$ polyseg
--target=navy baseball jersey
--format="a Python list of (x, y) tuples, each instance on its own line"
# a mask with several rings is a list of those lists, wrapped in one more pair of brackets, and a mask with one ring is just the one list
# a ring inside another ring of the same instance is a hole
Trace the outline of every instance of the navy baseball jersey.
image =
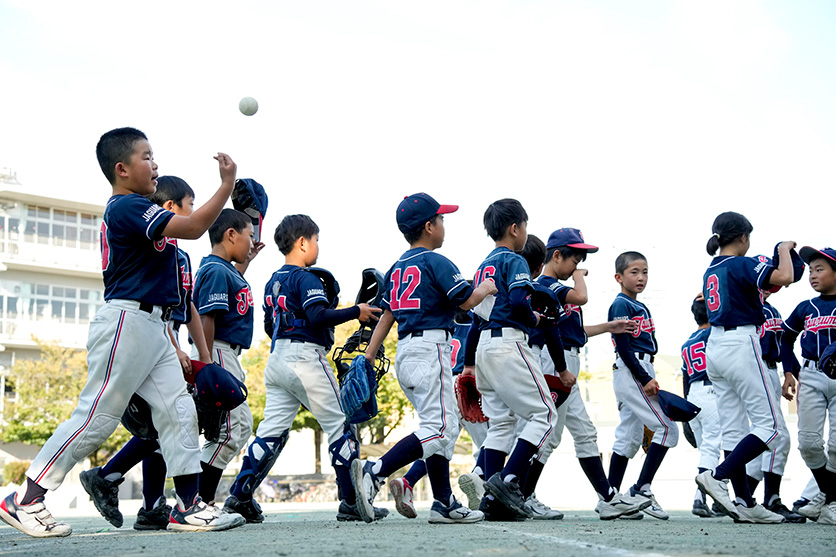
[(570, 348), (574, 347), (581, 348), (587, 343), (588, 337), (584, 330), (583, 321), (583, 315), (581, 306), (567, 303), (566, 298), (572, 288), (555, 280), (549, 287), (553, 289), (563, 307), (565, 318), (559, 322), (558, 326), (561, 337), (566, 348)]
[(642, 303), (620, 292), (610, 307), (608, 313), (608, 321), (625, 319), (635, 321), (638, 328), (631, 334), (624, 335), (630, 340), (632, 350), (638, 353), (655, 354), (658, 348), (655, 337), (655, 324), (648, 308)]
[(173, 309), (172, 316), (175, 325), (187, 323), (191, 322), (192, 280), (193, 280), (190, 259), (187, 253), (178, 247), (177, 253), (180, 278), (180, 291), (181, 303)]
[(174, 214), (138, 194), (112, 196), (109, 200), (104, 213), (100, 236), (105, 300), (118, 299), (132, 300), (165, 307), (176, 306), (181, 303), (180, 278), (177, 260), (177, 241), (162, 236), (165, 227)]
[(786, 330), (797, 334), (802, 333), (800, 342), (802, 357), (809, 360), (818, 361), (821, 355), (828, 345), (836, 341), (836, 296), (820, 296), (813, 299), (802, 302), (797, 306), (783, 324)]
[(193, 294), (198, 313), (202, 315), (213, 313), (215, 320), (215, 339), (245, 348), (250, 346), (253, 334), (253, 296), (250, 286), (238, 270), (228, 261), (215, 255), (210, 255), (203, 258), (195, 276)]
[(689, 384), (703, 381), (708, 378), (707, 373), (707, 362), (705, 353), (705, 349), (710, 335), (710, 328), (696, 330), (682, 346), (681, 354), (683, 364), (681, 370), (685, 380)]
[(763, 311), (765, 320), (760, 329), (760, 341), (763, 359), (770, 364), (775, 364), (780, 361), (780, 348), (783, 331), (782, 325), (783, 321), (781, 316), (777, 309), (767, 302), (764, 302)]
[(334, 341), (334, 327), (313, 326), (308, 323), (306, 312), (316, 305), (321, 304), (328, 308), (333, 304), (328, 298), (323, 284), (318, 276), (305, 268), (294, 265), (284, 265), (273, 275), (265, 288), (265, 311), (272, 306), (274, 319), (273, 340), (282, 339), (290, 339), (317, 344), (330, 349)]
[[(555, 291), (559, 283), (555, 278), (544, 275), (541, 275), (536, 279), (532, 283), (534, 289), (548, 294), (552, 299), (557, 307), (559, 314), (557, 318), (560, 324), (566, 317), (563, 309), (562, 304)], [(542, 330), (536, 328), (531, 330), (529, 338), (529, 344), (533, 346), (538, 346), (542, 348), (546, 342), (545, 336)], [(560, 333), (558, 328), (558, 334)]]
[(416, 331), (439, 329), (453, 331), (456, 308), (466, 301), (472, 294), (473, 289), (453, 263), (444, 256), (425, 248), (416, 248), (406, 251), (387, 273), (384, 279), (384, 293), (381, 303), (381, 308), (390, 310), (398, 323), (398, 334), (400, 338)]
[(466, 339), (471, 325), (471, 323), (463, 324), (455, 322), (451, 341), (452, 349), (452, 371), (455, 376), (462, 372), (464, 367)]
[(530, 333), (530, 327), (513, 317), (510, 299), (510, 292), (517, 288), (524, 288), (530, 291), (533, 287), (528, 264), (522, 256), (505, 247), (498, 247), (492, 251), (477, 269), (474, 282), (477, 287), (484, 279), (493, 278), (498, 291), (495, 295), (488, 297), (475, 308), (474, 312), (482, 318), (480, 325), (481, 330), (507, 327), (521, 330), (526, 333)]
[(726, 327), (752, 325), (759, 326), (764, 323), (763, 305), (760, 290), (768, 290), (770, 277), (775, 269), (766, 257), (719, 256), (714, 258), (704, 275), (703, 293), (708, 311), (710, 325)]

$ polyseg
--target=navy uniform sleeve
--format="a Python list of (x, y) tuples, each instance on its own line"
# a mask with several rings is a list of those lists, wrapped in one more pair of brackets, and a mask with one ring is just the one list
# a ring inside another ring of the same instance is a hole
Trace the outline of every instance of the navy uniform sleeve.
[(224, 271), (220, 265), (214, 264), (209, 264), (202, 269), (202, 274), (200, 288), (195, 292), (196, 306), (200, 315), (205, 315), (212, 312), (219, 311), (226, 312), (230, 310), (229, 301), (229, 285)]
[(473, 289), (463, 276), (457, 267), (448, 258), (440, 256), (432, 258), (433, 266), (433, 275), (440, 291), (456, 306), (460, 306), (471, 296)]
[(112, 228), (116, 228), (120, 233), (130, 237), (143, 237), (148, 240), (154, 241), (163, 237), (163, 232), (167, 224), (175, 214), (137, 194), (129, 196), (120, 203), (118, 212), (108, 225)]
[(322, 282), (317, 276), (310, 272), (296, 273), (299, 277), (299, 292), (301, 296), (300, 302), (303, 309), (307, 311), (312, 304), (322, 303), (328, 306), (329, 302)]
[(391, 311), (391, 307), (390, 303), (391, 299), (391, 279), (392, 269), (391, 267), (384, 277), (383, 286), (384, 291), (380, 303), (381, 309)]
[(769, 290), (771, 286), (770, 280), (772, 274), (776, 269), (776, 267), (772, 266), (765, 261), (761, 261), (758, 257), (749, 258), (752, 262), (751, 271), (753, 275), (753, 282), (762, 290)]

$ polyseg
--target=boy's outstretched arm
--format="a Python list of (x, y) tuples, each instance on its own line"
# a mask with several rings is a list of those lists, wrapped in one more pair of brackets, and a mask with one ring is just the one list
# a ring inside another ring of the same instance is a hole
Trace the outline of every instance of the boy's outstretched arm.
[(225, 205), (233, 190), (237, 170), (237, 166), (229, 156), (220, 152), (214, 157), (218, 162), (222, 181), (221, 185), (214, 195), (203, 205), (187, 217), (174, 215), (167, 223), (163, 232), (163, 236), (171, 238), (190, 239), (199, 239), (215, 221)]
[(365, 353), (365, 357), (373, 366), (375, 357), (380, 347), (389, 333), (395, 321), (393, 313), (387, 308), (380, 317), (376, 326), (373, 332)]

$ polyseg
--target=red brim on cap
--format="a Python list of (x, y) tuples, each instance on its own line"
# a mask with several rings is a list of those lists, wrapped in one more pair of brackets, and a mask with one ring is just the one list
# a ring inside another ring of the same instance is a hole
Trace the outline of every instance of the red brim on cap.
[(799, 250), (799, 254), (804, 262), (808, 264), (814, 259), (820, 257), (828, 259), (835, 262), (834, 258), (820, 250), (808, 246), (804, 246)]
[(459, 205), (440, 205), (440, 206), (436, 214), (447, 214), (455, 212), (459, 209)]
[(594, 253), (598, 251), (599, 247), (588, 244), (582, 243), (576, 243), (574, 244), (569, 244), (566, 246), (572, 248), (585, 250), (590, 253)]

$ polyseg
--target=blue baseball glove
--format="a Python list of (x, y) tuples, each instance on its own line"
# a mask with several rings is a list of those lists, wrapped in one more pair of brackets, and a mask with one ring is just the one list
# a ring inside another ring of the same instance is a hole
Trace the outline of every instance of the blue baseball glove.
[(377, 415), (378, 411), (376, 396), (378, 386), (375, 369), (368, 363), (364, 355), (358, 355), (352, 361), (348, 370), (340, 379), (340, 396), (344, 412), (349, 423), (362, 423)]

